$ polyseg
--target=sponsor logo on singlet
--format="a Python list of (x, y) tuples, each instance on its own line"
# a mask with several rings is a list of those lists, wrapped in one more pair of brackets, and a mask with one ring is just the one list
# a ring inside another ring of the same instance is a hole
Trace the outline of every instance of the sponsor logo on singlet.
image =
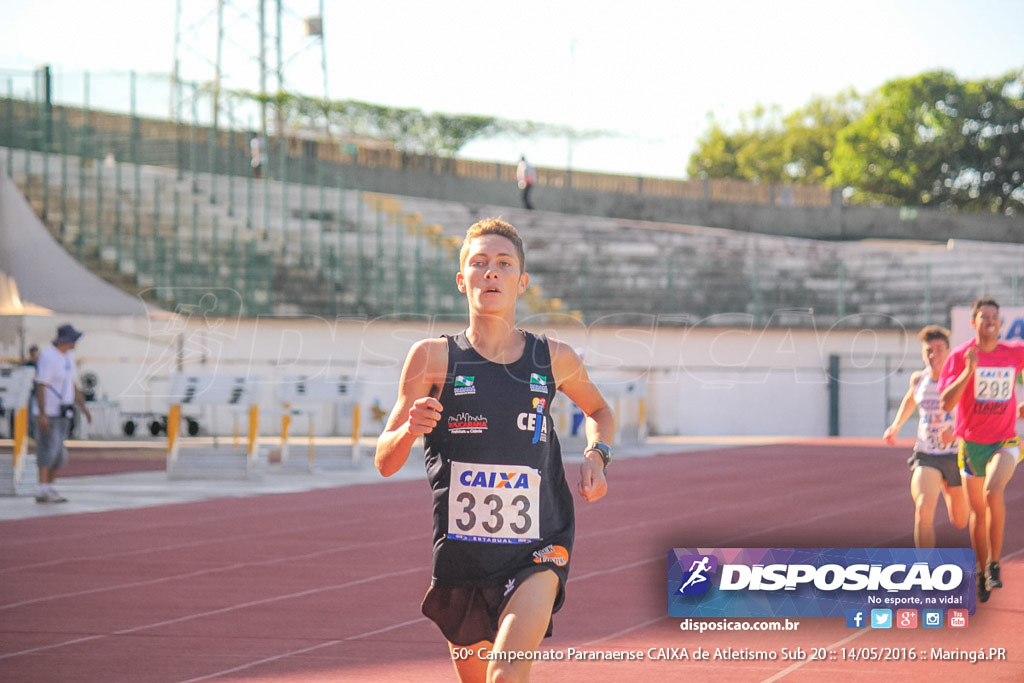
[(454, 379), (453, 388), (453, 392), (455, 396), (464, 395), (476, 394), (475, 380), (475, 376), (469, 376), (457, 375)]
[(545, 399), (534, 398), (534, 410), (530, 412), (523, 412), (518, 414), (516, 420), (517, 428), (521, 431), (529, 432), (533, 433), (532, 443), (547, 442), (548, 438), (548, 421), (543, 412), (545, 405)]
[(552, 563), (558, 566), (564, 566), (568, 563), (569, 555), (567, 549), (561, 545), (549, 545), (544, 548), (533, 553), (533, 559), (534, 563)]
[(530, 489), (530, 473), (525, 471), (519, 472), (514, 471), (510, 472), (498, 471), (492, 468), (484, 470), (482, 466), (480, 470), (465, 469), (458, 476), (459, 483), (468, 488), (513, 489)]
[(993, 401), (985, 401), (981, 402), (976, 402), (973, 407), (973, 413), (980, 415), (996, 415), (1000, 414), (1007, 409), (1006, 404)]
[(450, 434), (478, 434), (487, 430), (488, 422), (486, 416), (478, 416), (463, 412), (457, 415), (449, 416), (448, 421), (448, 429)]
[(531, 392), (547, 394), (548, 393), (547, 382), (547, 377), (535, 373), (531, 373), (530, 380), (530, 388)]

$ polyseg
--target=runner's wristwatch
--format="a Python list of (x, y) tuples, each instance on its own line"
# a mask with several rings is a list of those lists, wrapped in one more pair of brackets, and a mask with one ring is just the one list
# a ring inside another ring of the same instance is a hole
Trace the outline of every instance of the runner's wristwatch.
[(594, 451), (598, 452), (603, 462), (603, 468), (604, 474), (607, 474), (607, 468), (613, 457), (610, 446), (600, 441), (596, 441), (591, 443), (590, 443), (585, 451), (585, 454), (590, 451)]

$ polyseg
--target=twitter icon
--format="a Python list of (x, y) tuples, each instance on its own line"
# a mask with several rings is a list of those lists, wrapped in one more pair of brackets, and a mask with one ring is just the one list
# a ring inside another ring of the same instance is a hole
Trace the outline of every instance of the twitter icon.
[(871, 609), (871, 628), (892, 629), (892, 610), (888, 609)]

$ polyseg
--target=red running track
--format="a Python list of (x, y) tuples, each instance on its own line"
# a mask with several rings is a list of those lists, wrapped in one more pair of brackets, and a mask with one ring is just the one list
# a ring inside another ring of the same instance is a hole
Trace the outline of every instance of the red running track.
[[(454, 676), (443, 639), (417, 609), (429, 579), (430, 493), (424, 481), (414, 481), (26, 520), (0, 522), (0, 681), (179, 683), (190, 681), (452, 681)], [(1003, 575), (1007, 587), (994, 593), (962, 630), (850, 630), (841, 619), (801, 619), (798, 631), (685, 633), (665, 609), (666, 550), (673, 547), (911, 547), (913, 509), (909, 494), (908, 449), (823, 442), (719, 449), (616, 461), (608, 498), (591, 505), (578, 500), (577, 550), (565, 608), (555, 617), (555, 633), (540, 648), (564, 654), (568, 649), (626, 651), (659, 648), (758, 650), (780, 654), (777, 661), (547, 661), (534, 664), (535, 681), (623, 681), (646, 675), (651, 680), (780, 681), (984, 681), (1024, 681), (1024, 494), (1019, 476), (1010, 484)], [(1005, 648), (1005, 661), (843, 661), (843, 647), (968, 650)], [(937, 542), (948, 547), (967, 544), (966, 531), (953, 529), (939, 512)], [(781, 661), (781, 649), (837, 651), (836, 659)]]

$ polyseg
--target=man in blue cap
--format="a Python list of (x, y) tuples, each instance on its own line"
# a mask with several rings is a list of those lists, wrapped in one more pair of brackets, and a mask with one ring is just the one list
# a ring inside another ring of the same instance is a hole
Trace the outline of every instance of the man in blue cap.
[(67, 501), (53, 488), (57, 470), (66, 464), (68, 455), (65, 442), (69, 435), (75, 405), (79, 406), (83, 415), (91, 423), (91, 414), (84, 400), (84, 396), (75, 382), (76, 365), (73, 350), (82, 333), (69, 324), (60, 326), (51, 346), (42, 351), (37, 362), (37, 368), (34, 411), (37, 429), (36, 439), (39, 486), (36, 497), (36, 503), (61, 503)]

